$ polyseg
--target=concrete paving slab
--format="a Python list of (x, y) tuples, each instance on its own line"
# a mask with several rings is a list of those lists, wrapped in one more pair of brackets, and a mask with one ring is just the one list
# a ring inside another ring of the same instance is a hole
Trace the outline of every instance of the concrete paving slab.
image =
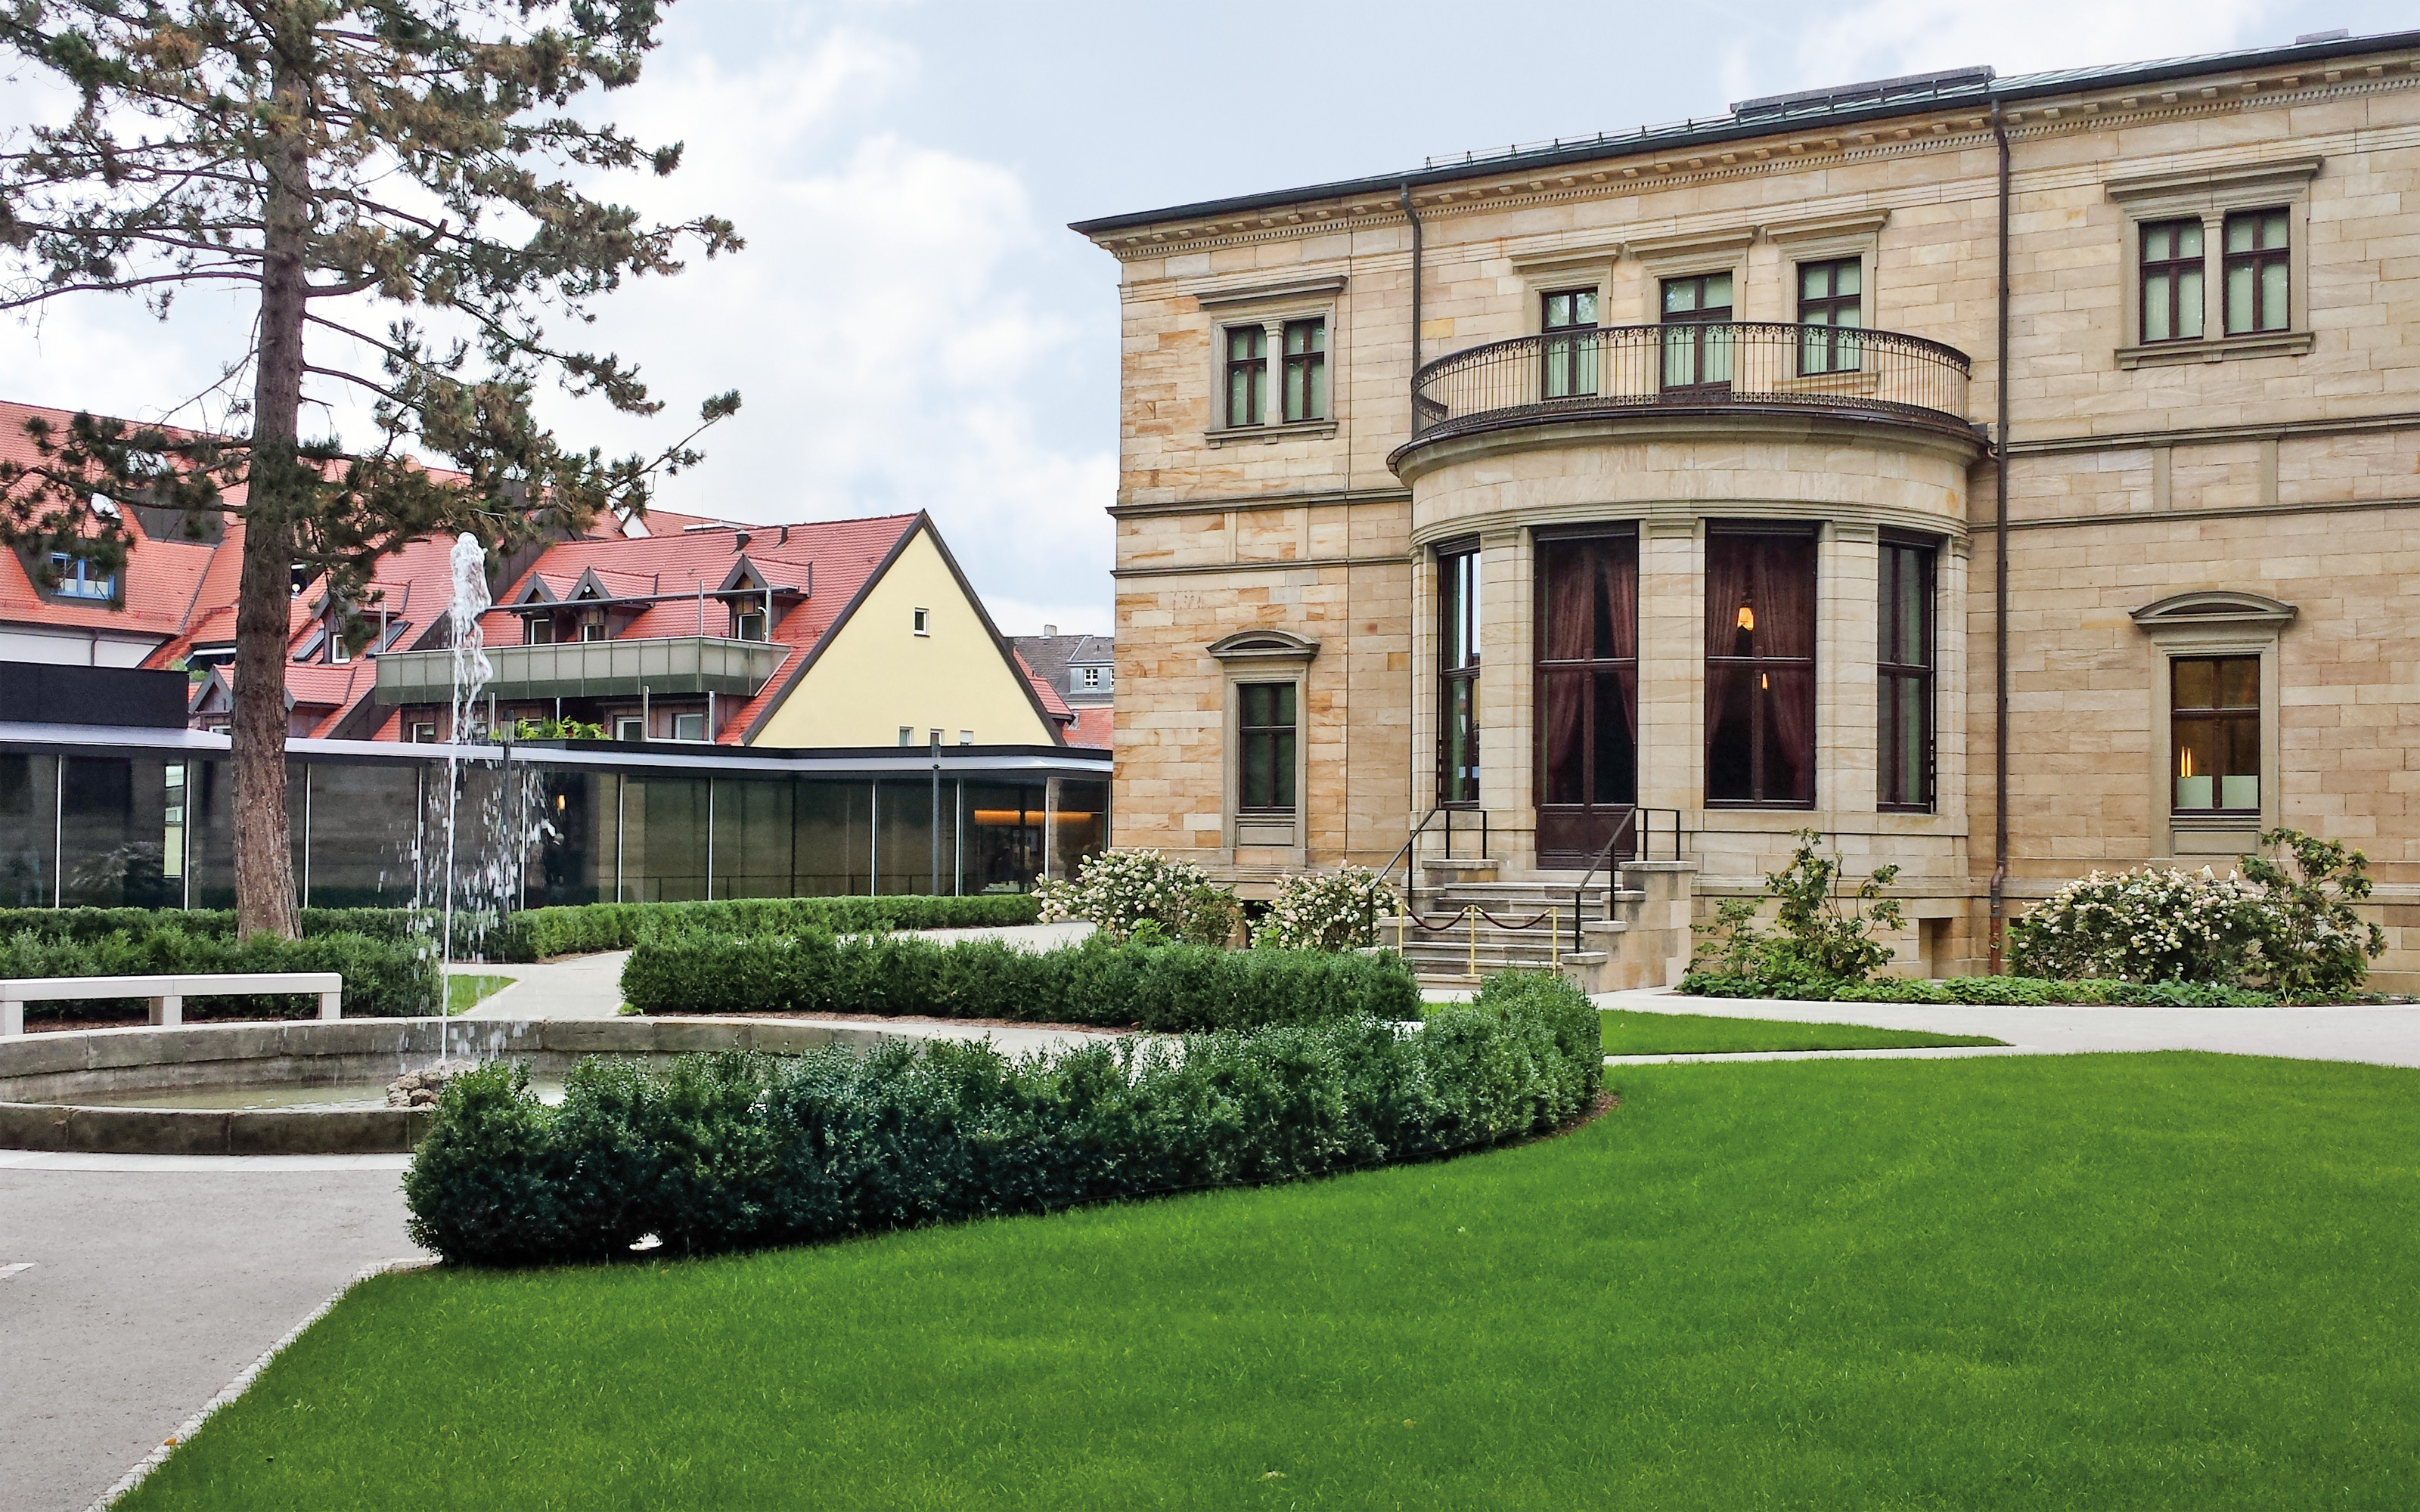
[(396, 1169), (282, 1169), (273, 1158), (252, 1158), (234, 1170), (202, 1163), (130, 1170), (11, 1165), (0, 1169), (0, 1262), (32, 1265), (0, 1286), (0, 1512), (80, 1512), (275, 1341), (365, 1266), (418, 1254), (404, 1233), (405, 1210)]

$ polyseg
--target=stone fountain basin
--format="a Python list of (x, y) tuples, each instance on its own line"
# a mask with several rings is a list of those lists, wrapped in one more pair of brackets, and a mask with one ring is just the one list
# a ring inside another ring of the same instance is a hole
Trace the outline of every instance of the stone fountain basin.
[(622, 1018), (611, 1020), (497, 1020), (373, 1019), (256, 1023), (54, 1032), (0, 1039), (0, 1149), (185, 1155), (409, 1153), (435, 1117), (431, 1110), (374, 1107), (193, 1108), (126, 1105), (150, 1091), (171, 1096), (218, 1088), (296, 1088), (383, 1082), (444, 1060), (509, 1058), (527, 1063), (534, 1078), (561, 1078), (582, 1057), (604, 1055), (659, 1059), (691, 1052), (733, 1049), (791, 1054), (837, 1043), (862, 1049), (891, 1037), (878, 1027), (726, 1018)]

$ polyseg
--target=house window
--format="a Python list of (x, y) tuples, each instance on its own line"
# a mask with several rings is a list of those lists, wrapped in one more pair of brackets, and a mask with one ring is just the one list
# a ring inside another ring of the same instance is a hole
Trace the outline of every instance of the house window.
[(1931, 546), (1884, 540), (1880, 549), (1878, 688), (1879, 705), (1879, 803), (1884, 810), (1930, 811), (1933, 804), (1934, 669), (1933, 590), (1936, 552)]
[(533, 615), (524, 618), (524, 644), (551, 644), (555, 638), (555, 627), (551, 615)]
[(1228, 328), (1226, 334), (1226, 424), (1230, 426), (1260, 425), (1264, 423), (1266, 371), (1266, 331), (1258, 325)]
[(1326, 364), (1326, 322), (1324, 316), (1287, 322), (1282, 329), (1283, 357), (1283, 418), (1287, 423), (1324, 420), (1328, 413), (1328, 378)]
[(2229, 213), (2224, 222), (2225, 328), (2229, 335), (2285, 330), (2288, 324), (2289, 257), (2288, 211), (2282, 208)]
[[(1596, 394), (1598, 383), (1597, 290), (1592, 288), (1547, 292), (1541, 296), (1542, 377), (1544, 396), (1550, 399)], [(1584, 332), (1589, 334), (1558, 335), (1558, 332)]]
[(1663, 384), (1666, 390), (1728, 386), (1731, 377), (1732, 276), (1730, 271), (1665, 279), (1661, 286), (1661, 320), (1665, 326)]
[(913, 633), (919, 636), (928, 636), (930, 632), (930, 610), (924, 608), (916, 608), (913, 611)]
[(639, 742), (644, 741), (646, 737), (644, 718), (639, 716), (621, 716), (614, 720), (614, 737), (617, 741)]
[(1862, 328), (1861, 258), (1845, 258), (1798, 264), (1799, 286), (1798, 323), (1818, 329), (1801, 332), (1799, 367), (1802, 375), (1854, 371), (1860, 366), (1861, 347), (1856, 337), (1840, 333)]
[(1470, 804), (1479, 802), (1481, 757), (1476, 706), (1481, 656), (1479, 550), (1475, 545), (1439, 551), (1439, 803)]
[(1638, 539), (1634, 528), (1610, 533), (1542, 535), (1536, 542), (1535, 706), (1537, 713), (1537, 849), (1542, 867), (1591, 867), (1614, 840), (1637, 794)]
[(733, 617), (733, 634), (735, 639), (754, 641), (767, 640), (767, 618), (763, 608), (745, 608), (735, 609)]
[(1297, 731), (1296, 717), (1297, 684), (1291, 682), (1240, 684), (1239, 762), (1240, 810), (1247, 814), (1291, 814), (1296, 808), (1295, 777)]
[(432, 721), (413, 722), (409, 726), (408, 743), (427, 744), (437, 743), (437, 724)]
[(2201, 338), (2204, 325), (2204, 226), (2197, 218), (2149, 223), (2141, 227), (2141, 338), (2144, 343)]
[(2171, 659), (2171, 735), (2174, 810), (2180, 813), (2258, 813), (2260, 807), (2259, 780), (2260, 762), (2259, 657), (2256, 656), (2179, 657)]
[(601, 616), (584, 619), (580, 625), (579, 640), (583, 642), (601, 641), (607, 640), (607, 627)]
[(677, 741), (702, 742), (707, 739), (706, 717), (703, 713), (676, 714), (673, 720), (673, 738)]
[(54, 552), (48, 560), (56, 581), (55, 594), (58, 597), (107, 601), (116, 597), (116, 578), (115, 573), (102, 572), (89, 559), (62, 552)]
[(351, 661), (352, 652), (339, 626), (331, 625), (328, 634), (329, 660), (334, 664), (344, 664)]
[(911, 748), (914, 743), (914, 727), (903, 726), (898, 728), (898, 745), (903, 748)]
[(1816, 543), (1813, 533), (1717, 529), (1710, 530), (1706, 547), (1706, 797), (1709, 804), (1804, 808), (1814, 803)]
[(958, 743), (962, 746), (970, 746), (974, 744), (974, 733), (970, 730), (960, 730)]
[(1080, 670), (1079, 681), (1081, 688), (1088, 690), (1097, 690), (1101, 686), (1101, 669), (1097, 667), (1087, 667)]

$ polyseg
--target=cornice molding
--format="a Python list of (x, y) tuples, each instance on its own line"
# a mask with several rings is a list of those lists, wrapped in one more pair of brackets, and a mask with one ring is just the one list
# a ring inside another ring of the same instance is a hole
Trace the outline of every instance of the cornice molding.
[(1408, 487), (1390, 486), (1366, 489), (1328, 489), (1241, 496), (1217, 496), (1196, 499), (1140, 501), (1109, 505), (1106, 512), (1114, 519), (1207, 514), (1294, 507), (1345, 506), (1408, 502), (1412, 496)]
[(1341, 274), (1305, 277), (1243, 286), (1212, 287), (1199, 291), (1194, 295), (1202, 310), (1223, 310), (1250, 305), (1286, 302), (1310, 299), (1332, 298), (1346, 288), (1347, 277)]

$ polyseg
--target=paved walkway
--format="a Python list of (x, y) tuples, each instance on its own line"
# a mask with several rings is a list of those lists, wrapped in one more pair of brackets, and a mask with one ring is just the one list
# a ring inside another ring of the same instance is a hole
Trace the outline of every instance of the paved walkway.
[(109, 1167), (144, 1158), (84, 1157), (82, 1166), (0, 1151), (0, 1271), (29, 1262), (0, 1284), (0, 1512), (80, 1512), (262, 1352), (365, 1266), (418, 1253), (406, 1235), (397, 1169), (295, 1169), (290, 1162), (150, 1158), (137, 1169)]
[(1854, 1024), (1879, 1027), (1989, 1036), (2006, 1041), (2017, 1052), (2041, 1054), (2182, 1050), (2420, 1067), (2420, 1006), (2231, 1009), (1951, 1006), (1699, 998), (1657, 990), (1600, 995), (1593, 999), (1602, 1007), (1723, 1017)]

